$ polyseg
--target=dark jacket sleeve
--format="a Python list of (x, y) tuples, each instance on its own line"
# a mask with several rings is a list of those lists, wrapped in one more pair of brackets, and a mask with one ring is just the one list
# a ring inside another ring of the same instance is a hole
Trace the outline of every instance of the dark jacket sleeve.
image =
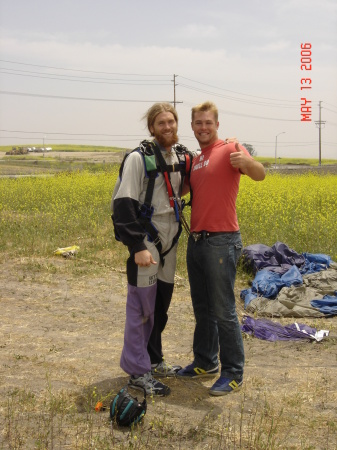
[(143, 250), (147, 248), (144, 242), (146, 234), (138, 219), (139, 207), (139, 201), (141, 193), (143, 189), (145, 173), (144, 167), (143, 158), (138, 152), (133, 152), (126, 159), (119, 187), (113, 201), (113, 207), (114, 225), (122, 243), (128, 247), (130, 252), (134, 253)]

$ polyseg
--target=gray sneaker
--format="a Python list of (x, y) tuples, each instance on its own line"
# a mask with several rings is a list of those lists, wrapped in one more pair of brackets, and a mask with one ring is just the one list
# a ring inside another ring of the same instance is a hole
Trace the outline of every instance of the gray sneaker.
[(131, 376), (129, 380), (128, 385), (134, 388), (143, 391), (144, 388), (148, 395), (165, 396), (169, 395), (171, 391), (169, 387), (159, 381), (155, 380), (152, 375), (151, 370), (149, 372), (143, 375), (137, 377)]
[(174, 377), (178, 371), (182, 369), (182, 367), (178, 365), (171, 365), (167, 364), (164, 360), (161, 363), (157, 364), (152, 364), (151, 366), (151, 370), (152, 376), (157, 377)]

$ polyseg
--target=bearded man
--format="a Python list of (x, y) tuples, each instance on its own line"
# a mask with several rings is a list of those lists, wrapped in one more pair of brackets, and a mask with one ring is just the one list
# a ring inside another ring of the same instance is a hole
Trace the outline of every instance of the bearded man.
[[(167, 314), (173, 293), (177, 246), (180, 228), (179, 219), (179, 212), (181, 208), (181, 198), (186, 171), (185, 156), (188, 150), (179, 144), (177, 135), (178, 117), (176, 111), (170, 103), (156, 103), (147, 112), (144, 117), (147, 121), (148, 130), (154, 139), (150, 141), (143, 141), (140, 146), (128, 155), (122, 167), (122, 172), (114, 190), (112, 205), (115, 230), (123, 244), (127, 246), (130, 254), (127, 264), (128, 291), (127, 295), (124, 343), (120, 363), (121, 368), (130, 375), (129, 384), (137, 389), (145, 389), (148, 394), (163, 396), (169, 395), (170, 388), (153, 377), (174, 376), (181, 367), (170, 365), (164, 361), (161, 336), (168, 319)], [(149, 160), (155, 168), (155, 176), (149, 177)], [(148, 183), (153, 184), (149, 195)], [(166, 174), (163, 166), (169, 169)]]

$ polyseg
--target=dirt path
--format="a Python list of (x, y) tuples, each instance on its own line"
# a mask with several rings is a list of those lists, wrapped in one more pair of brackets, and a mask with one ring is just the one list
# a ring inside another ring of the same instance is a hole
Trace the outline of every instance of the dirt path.
[[(0, 336), (0, 423), (0, 429), (6, 430), (6, 398), (17, 389), (31, 392), (38, 397), (50, 390), (55, 394), (65, 392), (76, 399), (79, 414), (84, 413), (84, 399), (89, 391), (94, 389), (102, 395), (119, 390), (127, 381), (127, 375), (118, 367), (123, 340), (126, 282), (125, 275), (102, 268), (100, 275), (87, 276), (79, 269), (75, 276), (72, 267), (74, 261), (55, 258), (47, 260), (25, 259), (0, 261), (0, 303), (1, 313)], [(207, 448), (196, 443), (198, 429), (216, 429), (215, 424), (208, 426), (209, 417), (222, 417), (230, 412), (233, 422), (239, 424), (243, 409), (248, 417), (259, 404), (264, 409), (268, 403), (270, 418), (279, 411), (280, 403), (284, 407), (288, 422), (296, 423), (296, 430), (284, 430), (281, 435), (288, 439), (286, 448), (303, 448), (287, 446), (291, 443), (298, 444), (299, 440), (313, 444), (315, 448), (336, 448), (326, 446), (327, 422), (336, 422), (337, 382), (336, 340), (331, 339), (319, 344), (304, 342), (267, 342), (248, 337), (245, 341), (246, 362), (244, 387), (241, 392), (220, 398), (209, 397), (207, 389), (215, 380), (199, 381), (188, 381), (177, 379), (166, 379), (173, 392), (169, 397), (150, 402), (144, 426), (146, 430), (159, 417), (165, 417), (165, 426), (176, 431), (170, 436), (168, 448), (178, 448), (177, 439), (191, 439), (191, 445), (182, 448)], [(194, 320), (187, 286), (183, 283), (175, 292), (164, 337), (165, 356), (168, 361), (184, 365), (192, 361), (192, 339)], [(318, 324), (324, 327), (336, 327), (336, 319), (321, 320)], [(126, 433), (116, 430), (116, 440), (124, 443)], [(214, 439), (211, 430), (208, 439)], [(0, 438), (5, 442), (3, 432)]]

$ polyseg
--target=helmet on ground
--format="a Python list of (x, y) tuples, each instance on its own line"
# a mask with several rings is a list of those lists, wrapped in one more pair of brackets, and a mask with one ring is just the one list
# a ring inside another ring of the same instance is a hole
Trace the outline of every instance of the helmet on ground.
[(145, 415), (147, 407), (146, 396), (146, 392), (144, 388), (144, 400), (140, 403), (137, 398), (132, 396), (128, 391), (127, 385), (118, 392), (118, 393), (113, 400), (110, 405), (110, 420), (116, 420), (116, 423), (121, 426), (131, 426), (136, 424), (140, 422)]

